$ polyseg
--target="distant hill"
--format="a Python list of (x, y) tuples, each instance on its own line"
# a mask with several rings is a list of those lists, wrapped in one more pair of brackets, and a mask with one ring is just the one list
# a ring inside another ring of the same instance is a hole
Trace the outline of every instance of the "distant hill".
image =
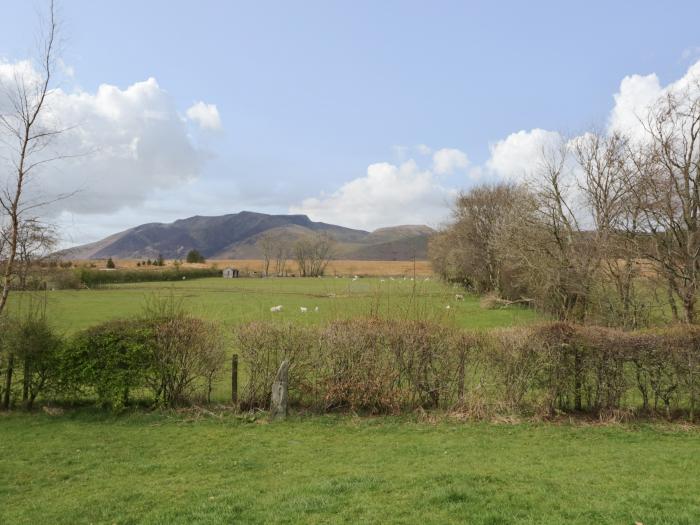
[(96, 242), (67, 249), (60, 253), (61, 257), (73, 259), (102, 259), (110, 257), (121, 259), (136, 259), (155, 258), (160, 254), (167, 259), (184, 258), (190, 249), (196, 249), (208, 259), (253, 259), (262, 257), (261, 240), (267, 234), (278, 240), (291, 244), (306, 235), (325, 231), (337, 241), (336, 258), (354, 260), (408, 260), (414, 257), (421, 259), (427, 259), (427, 240), (435, 232), (430, 227), (419, 225), (406, 225), (379, 229), (372, 232), (312, 221), (305, 215), (272, 215), (246, 211), (220, 216), (196, 216), (166, 224), (162, 223), (149, 223), (115, 234)]

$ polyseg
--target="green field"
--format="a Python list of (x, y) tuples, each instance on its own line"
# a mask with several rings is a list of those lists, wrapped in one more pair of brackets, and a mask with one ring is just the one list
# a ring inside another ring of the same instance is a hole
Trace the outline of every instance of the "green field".
[(138, 413), (113, 417), (92, 413), (74, 413), (56, 417), (17, 414), (0, 416), (0, 523), (16, 524), (141, 523), (316, 523), (631, 524), (695, 524), (700, 522), (700, 433), (670, 426), (631, 427), (534, 424), (417, 423), (407, 419), (305, 416), (281, 423), (245, 422), (230, 416), (193, 421), (182, 415)]
[[(0, 413), (0, 524), (87, 523), (364, 523), (585, 524), (700, 524), (700, 435), (698, 428), (667, 424), (640, 425), (540, 424), (507, 424), (459, 422), (434, 414), (439, 423), (420, 421), (418, 416), (380, 417), (294, 415), (287, 421), (268, 425), (264, 414), (237, 416), (225, 411), (148, 412), (137, 409), (116, 415), (96, 409), (75, 409), (53, 417), (42, 413)], [(482, 310), (477, 297), (454, 298), (459, 290), (432, 280), (346, 279), (207, 279), (168, 283), (128, 284), (90, 290), (45, 292), (48, 319), (66, 335), (111, 318), (138, 315), (154, 296), (178, 296), (193, 314), (220, 321), (227, 328), (248, 320), (269, 319), (308, 323), (372, 314), (403, 318), (423, 318), (466, 328), (489, 328), (530, 323), (541, 319), (534, 311), (518, 308)], [(223, 403), (231, 396), (226, 373), (213, 397)], [(17, 311), (37, 294), (13, 294), (11, 308)], [(280, 303), (285, 309), (276, 315), (268, 309)]]
[[(112, 318), (138, 315), (151, 296), (171, 294), (182, 298), (184, 306), (196, 315), (220, 321), (226, 326), (245, 321), (264, 319), (274, 319), (308, 323), (377, 313), (381, 315), (435, 320), (467, 328), (487, 328), (527, 323), (539, 318), (532, 310), (517, 308), (486, 310), (480, 308), (478, 298), (466, 295), (464, 301), (455, 300), (455, 294), (462, 291), (434, 280), (425, 280), (364, 278), (358, 279), (327, 277), (323, 278), (235, 279), (209, 278), (171, 283), (154, 282), (117, 285), (89, 290), (59, 290), (39, 293), (47, 300), (49, 321), (62, 331), (70, 333)], [(28, 300), (28, 296), (17, 293), (12, 295), (12, 305), (15, 309)], [(269, 308), (278, 304), (284, 307), (282, 312), (273, 314)], [(300, 312), (302, 305), (310, 310), (305, 314)]]

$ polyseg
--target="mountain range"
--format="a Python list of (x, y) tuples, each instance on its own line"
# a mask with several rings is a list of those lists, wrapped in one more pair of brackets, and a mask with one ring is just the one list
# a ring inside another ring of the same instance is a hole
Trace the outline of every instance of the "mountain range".
[(353, 260), (394, 260), (427, 259), (427, 240), (434, 232), (433, 228), (423, 225), (406, 225), (376, 229), (372, 232), (312, 221), (305, 215), (272, 215), (247, 211), (219, 216), (195, 216), (170, 223), (148, 223), (114, 234), (99, 241), (61, 251), (61, 257), (73, 259), (102, 259), (110, 257), (120, 259), (135, 259), (156, 258), (159, 254), (168, 259), (184, 259), (188, 251), (195, 249), (208, 259), (256, 259), (262, 257), (261, 240), (267, 235), (290, 246), (305, 235), (324, 232), (335, 240), (335, 258)]

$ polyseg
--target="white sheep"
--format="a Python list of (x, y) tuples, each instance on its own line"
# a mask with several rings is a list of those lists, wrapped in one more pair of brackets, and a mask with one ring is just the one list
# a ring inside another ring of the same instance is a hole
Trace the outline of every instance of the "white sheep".
[(283, 308), (283, 306), (281, 305), (277, 305), (270, 308), (270, 312), (274, 313), (277, 312), (281, 312)]
[(463, 301), (464, 299), (464, 295), (462, 294), (455, 294), (455, 299), (459, 301)]
[(446, 305), (445, 309), (446, 308), (448, 310), (452, 307), (450, 305)]
[(319, 312), (319, 308), (317, 305), (314, 309), (315, 312)]
[(303, 306), (300, 306), (300, 312), (302, 313), (306, 313), (308, 310), (308, 308)]

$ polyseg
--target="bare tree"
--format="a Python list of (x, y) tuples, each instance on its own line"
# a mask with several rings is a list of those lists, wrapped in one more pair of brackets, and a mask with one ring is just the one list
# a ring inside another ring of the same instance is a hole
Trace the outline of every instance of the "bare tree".
[[(600, 261), (601, 275), (597, 287), (603, 292), (598, 294), (600, 304), (599, 313), (614, 325), (635, 327), (643, 322), (641, 318), (643, 305), (637, 297), (635, 284), (640, 275), (640, 239), (639, 224), (642, 211), (641, 203), (635, 191), (634, 163), (630, 161), (631, 150), (628, 138), (616, 132), (606, 135), (590, 131), (574, 142), (573, 150), (582, 173), (579, 188), (583, 196), (585, 211), (591, 222), (589, 241), (595, 245)], [(613, 291), (608, 292), (608, 284), (612, 285)]]
[(50, 225), (43, 223), (36, 219), (30, 219), (24, 221), (20, 228), (20, 234), (18, 240), (16, 263), (16, 275), (18, 283), (18, 288), (22, 290), (27, 289), (29, 275), (36, 263), (45, 258), (56, 245), (57, 236), (54, 228)]
[(6, 187), (0, 191), (0, 223), (6, 231), (0, 267), (1, 290), (0, 295), (0, 314), (4, 309), (16, 275), (25, 226), (34, 229), (39, 224), (31, 214), (44, 203), (27, 198), (26, 193), (28, 182), (38, 167), (59, 157), (48, 152), (47, 147), (62, 130), (51, 127), (45, 115), (51, 92), (57, 44), (57, 24), (53, 0), (49, 4), (49, 10), (45, 28), (40, 38), (40, 49), (39, 70), (37, 79), (17, 71), (10, 85), (0, 85), (0, 95), (7, 105), (0, 108), (0, 127), (2, 144), (10, 154), (9, 162), (11, 169), (7, 177)]
[(264, 275), (267, 276), (269, 275), (269, 271), (271, 260), (273, 256), (275, 249), (275, 240), (271, 233), (267, 232), (261, 237), (260, 246), (262, 251), (263, 257), (263, 265)]
[(315, 277), (323, 275), (328, 264), (334, 255), (333, 251), (335, 244), (334, 239), (329, 235), (325, 233), (310, 235), (302, 237), (295, 243), (294, 250), (294, 254), (301, 276), (307, 277)]
[(287, 261), (290, 256), (290, 249), (288, 243), (282, 239), (278, 239), (278, 241), (274, 251), (275, 263), (275, 272), (277, 276), (282, 276), (286, 275), (286, 269)]
[(510, 295), (512, 291), (503, 277), (507, 270), (497, 252), (494, 240), (503, 219), (509, 212), (524, 197), (525, 189), (515, 184), (503, 184), (478, 186), (459, 195), (454, 205), (452, 222), (430, 241), (430, 257), (436, 271), (449, 280), (462, 282), (479, 293), (492, 292), (501, 295)]
[(510, 214), (509, 219), (504, 221), (497, 239), (498, 251), (513, 269), (513, 279), (533, 296), (540, 307), (563, 320), (584, 320), (589, 312), (589, 303), (595, 275), (600, 262), (601, 252), (595, 242), (591, 242), (591, 233), (583, 228), (581, 212), (575, 197), (576, 181), (571, 160), (570, 145), (562, 138), (559, 143), (543, 149), (540, 163), (528, 184), (530, 193)]
[(644, 125), (652, 144), (638, 163), (638, 176), (635, 182), (641, 195), (643, 212), (640, 227), (653, 239), (645, 253), (665, 278), (669, 289), (669, 297), (675, 317), (680, 317), (674, 303), (677, 297), (682, 307), (682, 322), (691, 323), (696, 321), (696, 308), (698, 289), (700, 282), (700, 82), (695, 82), (681, 92), (670, 92), (653, 107)]

